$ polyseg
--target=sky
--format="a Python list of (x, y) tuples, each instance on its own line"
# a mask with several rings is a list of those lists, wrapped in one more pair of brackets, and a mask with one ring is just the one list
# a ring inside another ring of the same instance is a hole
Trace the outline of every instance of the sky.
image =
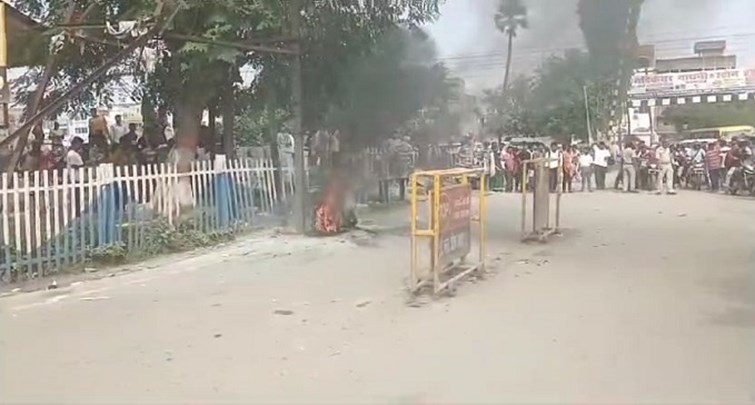
[[(640, 44), (651, 43), (656, 45), (657, 58), (680, 57), (691, 55), (694, 42), (700, 40), (727, 39), (727, 51), (737, 55), (739, 67), (755, 67), (755, 0), (645, 0), (638, 26)], [(500, 85), (503, 80), (506, 56), (506, 39), (495, 27), (493, 18), (499, 0), (446, 0), (439, 19), (427, 27), (438, 47), (439, 57), (453, 72), (464, 79), (470, 92), (477, 93), (483, 89)], [(537, 67), (542, 60), (548, 56), (565, 50), (584, 46), (576, 12), (578, 0), (524, 0), (528, 7), (529, 29), (521, 31), (514, 44), (512, 67), (515, 73), (526, 73)]]

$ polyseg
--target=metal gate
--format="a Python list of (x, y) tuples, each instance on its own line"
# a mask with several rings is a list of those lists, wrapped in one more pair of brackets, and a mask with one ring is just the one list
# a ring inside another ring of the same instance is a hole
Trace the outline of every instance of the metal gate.
[[(443, 170), (415, 172), (412, 177), (411, 261), (410, 290), (415, 292), (426, 285), (432, 285), (435, 293), (450, 287), (457, 281), (474, 272), (482, 272), (485, 267), (485, 247), (486, 241), (485, 226), (487, 218), (486, 174), (481, 169), (450, 169)], [(473, 204), (473, 184), (479, 184), (478, 204)], [(476, 243), (479, 257), (471, 261), (467, 258)], [(422, 258), (430, 259), (426, 265), (420, 263)], [(473, 224), (477, 225), (477, 230), (473, 232)], [(427, 251), (426, 255), (422, 254), (423, 249)]]
[[(560, 232), (560, 222), (563, 175), (563, 167), (560, 159), (546, 157), (524, 161), (522, 174), (521, 232), (523, 241), (535, 240), (544, 241), (550, 236)], [(532, 191), (531, 227), (527, 228), (528, 206), (528, 195)], [(555, 180), (551, 168), (551, 164), (558, 162), (555, 172)], [(555, 187), (551, 187), (553, 181), (555, 181)]]

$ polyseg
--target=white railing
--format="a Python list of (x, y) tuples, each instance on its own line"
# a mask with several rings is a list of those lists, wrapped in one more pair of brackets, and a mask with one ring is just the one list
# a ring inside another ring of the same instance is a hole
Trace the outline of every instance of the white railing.
[(176, 168), (165, 164), (124, 166), (102, 165), (98, 167), (46, 171), (24, 172), (12, 175), (2, 174), (0, 185), (0, 283), (18, 279), (31, 278), (85, 263), (94, 249), (115, 245), (122, 246), (128, 253), (137, 253), (149, 248), (154, 241), (154, 228), (160, 220), (174, 226), (185, 224), (205, 234), (240, 231), (259, 224), (286, 210), (288, 200), (293, 194), (293, 168), (283, 168), (279, 174), (271, 160), (226, 160), (221, 156), (215, 161), (196, 161), (189, 172), (178, 173)]

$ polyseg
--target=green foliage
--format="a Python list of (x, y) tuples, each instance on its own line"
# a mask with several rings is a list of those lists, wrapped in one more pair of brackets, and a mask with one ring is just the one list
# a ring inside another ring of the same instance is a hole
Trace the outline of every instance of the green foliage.
[[(263, 109), (259, 109), (249, 106), (235, 116), (234, 125), (234, 134), (236, 134), (236, 143), (240, 146), (263, 146), (267, 145), (273, 140), (270, 136), (270, 128), (271, 122), (268, 111)], [(277, 118), (274, 123), (284, 122), (289, 118), (289, 114), (284, 110), (280, 109), (276, 111)]]
[(495, 15), (494, 20), (497, 28), (507, 36), (508, 44), (506, 65), (503, 86), (504, 91), (508, 89), (513, 49), (513, 40), (517, 35), (519, 28), (528, 29), (527, 9), (521, 0), (500, 0), (498, 11)]
[[(618, 89), (619, 101), (624, 103), (629, 82), (633, 69), (635, 50), (637, 46), (637, 35), (636, 30), (642, 6), (644, 0), (579, 0), (578, 7), (578, 13), (580, 20), (580, 25), (590, 57), (593, 72), (596, 76), (595, 82), (601, 82), (600, 89), (610, 86), (607, 92), (601, 91), (601, 95), (605, 94), (609, 101), (613, 98), (613, 89)], [(601, 115), (606, 116), (612, 102), (606, 102), (599, 106)], [(605, 130), (607, 119), (597, 121), (599, 130)], [(619, 87), (615, 88), (618, 81)]]
[(374, 46), (371, 53), (354, 59), (344, 67), (338, 89), (331, 99), (331, 107), (326, 116), (326, 124), (331, 127), (338, 128), (356, 145), (374, 144), (412, 121), (416, 130), (429, 122), (419, 122), (418, 116), (431, 120), (430, 113), (440, 114), (447, 104), (451, 96), (447, 70), (443, 66), (434, 64), (435, 47), (422, 31), (395, 28), (384, 33)]
[[(46, 28), (40, 32), (34, 31), (24, 42), (25, 62), (33, 68), (15, 83), (14, 90), (16, 97), (27, 105), (34, 91), (34, 85), (39, 82), (43, 68), (54, 54), (58, 69), (52, 77), (48, 92), (43, 103), (48, 102), (62, 94), (72, 85), (83, 80), (108, 59), (115, 55), (121, 48), (101, 42), (106, 40), (114, 44), (113, 38), (101, 35), (102, 29), (82, 30), (71, 30), (63, 37), (62, 46), (53, 53), (51, 43), (53, 37), (65, 32), (58, 25), (64, 22), (70, 9), (68, 0), (25, 0), (14, 3), (20, 10), (39, 22)], [(74, 14), (73, 22), (82, 23), (80, 19), (85, 9), (89, 9), (85, 22), (102, 25), (106, 21), (115, 21), (127, 19), (137, 19), (152, 13), (152, 4), (150, 0), (133, 1), (129, 0), (81, 0)], [(61, 109), (81, 112), (99, 103), (110, 104), (112, 84), (117, 82), (122, 74), (130, 70), (129, 64), (125, 63), (113, 68), (97, 83), (84, 91), (80, 96), (68, 101)], [(85, 41), (82, 36), (94, 39), (96, 41)]]
[(120, 243), (98, 247), (91, 250), (87, 256), (95, 263), (106, 265), (116, 265), (124, 263), (127, 258), (127, 249), (125, 244)]
[(198, 248), (210, 246), (220, 243), (229, 241), (233, 239), (233, 232), (224, 232), (206, 233), (199, 229), (194, 221), (187, 221), (183, 222), (177, 227), (172, 226), (163, 218), (159, 218), (149, 226), (144, 245), (145, 249), (138, 252), (128, 252), (131, 254), (149, 256), (186, 251)]
[(484, 101), (487, 106), (485, 117), (486, 126), (492, 129), (494, 133), (506, 136), (534, 136), (538, 132), (533, 121), (533, 114), (534, 110), (530, 111), (532, 92), (534, 84), (533, 79), (525, 76), (518, 76), (504, 92), (502, 87), (494, 90), (486, 90)]
[[(578, 7), (578, 13), (580, 20), (580, 25), (591, 60), (595, 67), (595, 72), (602, 77), (616, 77), (622, 58), (629, 58), (637, 42), (636, 27), (640, 12), (632, 13), (634, 7), (641, 7), (642, 0), (579, 0)], [(629, 21), (629, 32), (627, 25)]]
[[(203, 109), (216, 103), (222, 90), (241, 83), (240, 68), (252, 69), (257, 73), (251, 90), (259, 94), (263, 90), (277, 93), (275, 108), (291, 113), (290, 81), (291, 71), (291, 56), (257, 52), (248, 52), (222, 45), (191, 41), (191, 37), (231, 42), (290, 37), (290, 10), (297, 2), (274, 0), (184, 0), (185, 7), (181, 9), (160, 41), (170, 53), (158, 63), (155, 73), (146, 75), (133, 60), (125, 62), (83, 96), (72, 101), (68, 107), (88, 108), (95, 104), (95, 100), (108, 100), (108, 90), (121, 74), (136, 74), (139, 81), (134, 97), (147, 99), (145, 105), (164, 108), (172, 112), (180, 125), (197, 126)], [(301, 0), (302, 38), (300, 42), (303, 84), (303, 121), (306, 128), (318, 128), (330, 118), (346, 110), (347, 101), (356, 99), (352, 92), (365, 89), (344, 80), (363, 80), (365, 73), (354, 73), (358, 66), (365, 66), (363, 58), (386, 50), (384, 34), (394, 35), (398, 27), (415, 27), (437, 17), (440, 0), (377, 0), (366, 2), (355, 0), (324, 2), (317, 0)], [(116, 52), (119, 48), (76, 40), (65, 45), (60, 57), (62, 69), (53, 80), (56, 89), (61, 89), (83, 78)], [(156, 0), (78, 0), (79, 11), (93, 6), (85, 22), (93, 24), (144, 17), (153, 13)], [(29, 0), (23, 2), (23, 9), (50, 28), (63, 21), (68, 0)], [(397, 121), (393, 125), (401, 125), (400, 121), (426, 105), (415, 100), (408, 100), (402, 106), (405, 110), (390, 113)], [(415, 89), (421, 85), (411, 82), (412, 78), (422, 79), (416, 70), (402, 77), (402, 83)], [(260, 115), (250, 114), (251, 118), (243, 118), (238, 125), (254, 128), (260, 121)], [(265, 108), (257, 96), (252, 110), (260, 111)], [(38, 72), (26, 80), (32, 84), (38, 78)], [(51, 28), (47, 36), (57, 33), (61, 30)], [(388, 57), (376, 59), (388, 64)], [(379, 108), (381, 103), (372, 103), (373, 108)], [(250, 110), (237, 107), (237, 112)], [(98, 37), (109, 39), (97, 31)]]
[[(486, 115), (486, 125), (504, 136), (549, 136), (559, 139), (567, 140), (573, 135), (577, 138), (587, 139), (586, 115), (584, 101), (584, 87), (592, 89), (597, 87), (592, 81), (594, 76), (588, 54), (577, 50), (566, 51), (563, 56), (554, 56), (545, 61), (531, 78), (522, 76), (515, 79), (507, 91), (502, 93), (502, 88), (487, 92), (485, 99), (488, 109)], [(597, 109), (598, 97), (591, 97), (590, 108), (593, 120), (597, 118), (594, 114)]]
[(495, 23), (498, 30), (512, 37), (516, 37), (517, 33), (520, 28), (528, 29), (527, 8), (523, 3), (522, 0), (501, 0), (499, 4), (498, 10), (495, 15)]

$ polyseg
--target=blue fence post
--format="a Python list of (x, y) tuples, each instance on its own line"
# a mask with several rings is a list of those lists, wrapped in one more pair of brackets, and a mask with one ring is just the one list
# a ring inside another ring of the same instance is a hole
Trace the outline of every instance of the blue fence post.
[(226, 169), (227, 165), (227, 160), (225, 155), (216, 155), (214, 165), (213, 185), (215, 192), (215, 208), (217, 211), (217, 215), (219, 227), (224, 230), (229, 228), (231, 223), (231, 208), (230, 185), (228, 179), (229, 174)]
[(114, 166), (109, 163), (102, 164), (97, 167), (97, 174), (100, 184), (100, 193), (97, 206), (98, 228), (98, 234), (99, 238), (97, 246), (105, 246), (115, 243), (115, 236), (117, 228), (116, 215), (115, 187), (117, 186), (114, 182)]

